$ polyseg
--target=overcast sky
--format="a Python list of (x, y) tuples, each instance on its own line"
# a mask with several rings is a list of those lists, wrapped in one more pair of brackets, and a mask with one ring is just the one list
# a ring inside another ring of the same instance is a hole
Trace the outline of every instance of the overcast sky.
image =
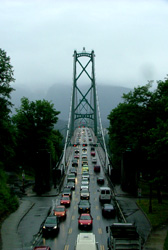
[(136, 87), (139, 85), (144, 85), (150, 80), (164, 80), (168, 72), (168, 1), (156, 0), (97, 0), (0, 0), (0, 47), (7, 52), (11, 59), (11, 63), (14, 68), (16, 84), (28, 85), (33, 87), (50, 86), (55, 83), (59, 84), (64, 82), (71, 85), (73, 76), (73, 56), (74, 50), (81, 52), (84, 46), (88, 52), (95, 51), (95, 62), (96, 82), (98, 85), (109, 84), (127, 87)]

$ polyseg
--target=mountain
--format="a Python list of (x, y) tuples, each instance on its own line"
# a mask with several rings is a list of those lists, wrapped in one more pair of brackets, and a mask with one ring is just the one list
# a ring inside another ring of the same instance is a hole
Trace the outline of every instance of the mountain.
[[(12, 94), (11, 96), (11, 100), (14, 105), (12, 112), (14, 113), (16, 107), (17, 109), (20, 105), (20, 99), (24, 96), (28, 98), (31, 101), (42, 99), (45, 99), (54, 103), (55, 108), (56, 110), (61, 112), (58, 116), (60, 120), (63, 120), (68, 121), (69, 116), (70, 106), (72, 87), (68, 85), (64, 84), (54, 84), (47, 89), (41, 88), (32, 90), (32, 87), (18, 85), (14, 86), (15, 90)], [(107, 117), (110, 113), (118, 104), (122, 102), (122, 97), (123, 93), (127, 93), (132, 89), (126, 87), (118, 86), (102, 85), (98, 85), (97, 88), (101, 118), (103, 124), (108, 124), (108, 120)], [(82, 88), (82, 92), (88, 89), (86, 86)], [(104, 126), (107, 127), (107, 125)]]

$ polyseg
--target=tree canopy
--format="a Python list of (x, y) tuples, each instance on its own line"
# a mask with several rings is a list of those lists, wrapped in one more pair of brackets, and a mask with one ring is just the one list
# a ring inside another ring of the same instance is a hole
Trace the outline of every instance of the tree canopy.
[(0, 50), (0, 157), (0, 161), (4, 163), (2, 164), (7, 167), (10, 163), (11, 157), (13, 157), (14, 153), (14, 148), (13, 150), (14, 145), (13, 126), (12, 128), (11, 122), (10, 115), (12, 104), (10, 100), (11, 96), (10, 98), (11, 93), (14, 89), (9, 85), (16, 80), (13, 77), (14, 73), (13, 68), (10, 62), (10, 57), (8, 57), (5, 51), (1, 49)]
[(168, 159), (168, 88), (168, 78), (163, 81), (158, 81), (158, 85), (156, 90), (150, 91), (153, 82), (150, 82), (144, 86), (135, 88), (127, 94), (123, 94), (123, 103), (120, 103), (116, 108), (112, 110), (108, 117), (110, 121), (109, 133), (110, 137), (110, 149), (113, 156), (112, 160), (114, 168), (120, 170), (120, 168), (122, 153), (130, 145), (131, 145), (133, 152), (136, 153), (138, 166), (140, 171), (147, 175), (152, 175), (153, 179), (163, 177), (166, 183), (168, 177), (167, 173)]
[(51, 102), (44, 100), (29, 101), (25, 96), (21, 100), (21, 104), (20, 108), (16, 109), (16, 113), (13, 117), (13, 122), (16, 128), (17, 142), (18, 147), (17, 148), (17, 154), (18, 162), (22, 165), (26, 165), (30, 167), (32, 163), (37, 152), (41, 150), (46, 150), (52, 153), (52, 159), (55, 160), (56, 158), (55, 151), (56, 147), (60, 146), (60, 143), (62, 138), (59, 132), (54, 130), (54, 126), (58, 119), (57, 115), (61, 112), (55, 110), (54, 106)]

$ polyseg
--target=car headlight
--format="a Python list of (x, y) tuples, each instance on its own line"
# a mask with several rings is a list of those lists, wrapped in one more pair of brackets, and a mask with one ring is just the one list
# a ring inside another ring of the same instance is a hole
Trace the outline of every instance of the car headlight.
[(58, 226), (54, 226), (54, 229), (58, 228), (56, 227)]
[(80, 225), (83, 225), (83, 223), (80, 223)]
[(89, 226), (91, 223), (88, 223)]
[(43, 226), (43, 230), (44, 229), (47, 227)]

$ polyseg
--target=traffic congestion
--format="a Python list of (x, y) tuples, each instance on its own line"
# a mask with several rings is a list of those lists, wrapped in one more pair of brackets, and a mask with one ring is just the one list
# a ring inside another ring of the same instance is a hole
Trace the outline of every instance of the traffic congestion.
[[(99, 157), (98, 150), (98, 144), (93, 139), (92, 131), (88, 128), (78, 128), (76, 131), (75, 137), (65, 179), (59, 196), (55, 199), (50, 213), (43, 225), (41, 241), (39, 245), (48, 246), (52, 249), (62, 249), (66, 250), (77, 249), (83, 249), (82, 247), (90, 249), (98, 249), (102, 250), (107, 249), (107, 240), (106, 227), (117, 221), (116, 212), (115, 207), (113, 203), (111, 190), (108, 186), (108, 184), (104, 174), (104, 170)], [(90, 248), (86, 245), (89, 244)]]

